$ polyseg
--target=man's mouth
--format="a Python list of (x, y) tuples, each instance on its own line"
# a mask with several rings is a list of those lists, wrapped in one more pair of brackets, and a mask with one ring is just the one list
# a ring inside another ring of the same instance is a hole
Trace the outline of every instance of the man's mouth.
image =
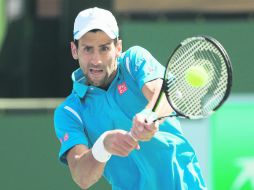
[(94, 75), (100, 74), (104, 71), (101, 69), (97, 69), (91, 68), (90, 67), (89, 72)]

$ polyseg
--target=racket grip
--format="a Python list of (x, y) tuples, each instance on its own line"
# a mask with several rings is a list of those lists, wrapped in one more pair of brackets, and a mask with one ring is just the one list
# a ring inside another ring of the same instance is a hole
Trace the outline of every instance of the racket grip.
[(155, 122), (158, 118), (158, 116), (153, 110), (149, 109), (144, 109), (139, 113), (137, 114), (142, 115), (145, 117), (145, 122), (147, 123), (151, 123)]
[(159, 119), (156, 113), (155, 112), (151, 112), (147, 115), (146, 122), (147, 123), (152, 123), (158, 120)]

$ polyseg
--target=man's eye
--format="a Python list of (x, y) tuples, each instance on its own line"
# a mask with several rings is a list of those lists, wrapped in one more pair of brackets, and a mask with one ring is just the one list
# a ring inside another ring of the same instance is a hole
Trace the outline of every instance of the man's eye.
[(85, 46), (84, 51), (88, 53), (91, 52), (92, 52), (92, 48), (90, 47), (86, 47)]
[(109, 49), (109, 47), (105, 46), (104, 45), (101, 49), (103, 50), (101, 51), (108, 51)]

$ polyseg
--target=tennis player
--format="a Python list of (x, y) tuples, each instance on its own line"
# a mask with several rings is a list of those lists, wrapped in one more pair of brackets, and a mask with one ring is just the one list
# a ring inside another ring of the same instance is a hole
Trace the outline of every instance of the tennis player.
[(161, 122), (147, 122), (148, 115), (155, 118), (159, 115), (172, 112), (165, 100), (166, 109), (161, 109), (161, 113), (152, 113), (151, 109), (154, 105), (162, 85), (162, 80), (164, 72), (164, 68), (148, 51), (143, 48), (136, 46), (122, 52), (122, 42), (119, 38), (119, 29), (115, 18), (110, 11), (98, 8), (91, 8), (80, 12), (74, 21), (74, 40), (71, 44), (72, 57), (79, 63), (79, 68), (72, 73), (73, 87), (72, 92), (60, 106), (55, 110), (54, 121), (56, 134), (61, 143), (59, 157), (62, 162), (68, 165), (74, 181), (83, 189), (87, 189), (104, 176), (111, 185), (113, 190), (197, 190), (206, 188), (194, 150), (183, 135), (179, 121), (175, 118), (168, 118)]

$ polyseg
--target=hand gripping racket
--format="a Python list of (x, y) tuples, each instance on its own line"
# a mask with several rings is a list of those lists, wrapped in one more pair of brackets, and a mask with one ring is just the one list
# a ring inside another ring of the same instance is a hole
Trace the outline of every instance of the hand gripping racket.
[(232, 69), (230, 60), (228, 54), (220, 43), (212, 37), (204, 36), (197, 36), (188, 38), (181, 42), (169, 58), (166, 67), (163, 84), (158, 98), (152, 110), (154, 113), (159, 106), (161, 98), (165, 94), (167, 100), (174, 111), (171, 115), (157, 118), (157, 120), (167, 117), (176, 116), (191, 119), (199, 119), (207, 117), (219, 108), (223, 104), (230, 94), (232, 83)]

